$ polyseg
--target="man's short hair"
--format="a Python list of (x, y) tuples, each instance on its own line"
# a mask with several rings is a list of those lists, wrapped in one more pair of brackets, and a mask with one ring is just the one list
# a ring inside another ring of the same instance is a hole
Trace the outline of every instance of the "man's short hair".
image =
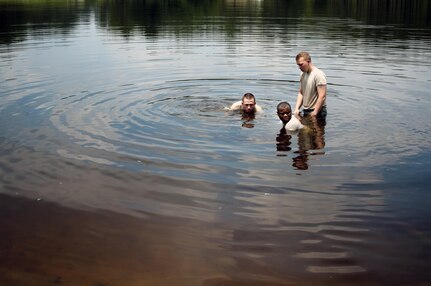
[(301, 51), (301, 52), (297, 54), (296, 59), (297, 62), (300, 58), (302, 58), (306, 61), (310, 62), (311, 61), (311, 57), (309, 53), (304, 51)]
[(277, 106), (277, 111), (279, 111), (279, 110), (288, 108), (289, 110), (293, 110), (291, 109), (291, 105), (287, 102), (280, 102)]
[(251, 93), (245, 93), (242, 98), (242, 101), (244, 101), (244, 99), (253, 99), (256, 104), (256, 101), (255, 96)]

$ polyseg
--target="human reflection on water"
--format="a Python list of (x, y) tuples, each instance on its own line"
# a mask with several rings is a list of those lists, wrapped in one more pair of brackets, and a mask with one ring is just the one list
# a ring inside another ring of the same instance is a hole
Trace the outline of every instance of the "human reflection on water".
[[(286, 152), (291, 151), (292, 148), (290, 147), (291, 143), (291, 139), (292, 137), (291, 135), (287, 133), (286, 129), (283, 127), (280, 131), (276, 138), (277, 143), (276, 144), (277, 151), (282, 151)], [(287, 155), (281, 154), (276, 155), (279, 156), (285, 156)]]
[[(280, 152), (288, 152), (292, 150), (291, 143), (292, 136), (298, 135), (298, 150), (293, 152), (295, 155), (292, 160), (293, 160), (292, 166), (298, 170), (307, 170), (309, 167), (308, 161), (310, 156), (315, 155), (324, 155), (325, 140), (324, 138), (326, 122), (326, 118), (318, 118), (310, 116), (300, 117), (300, 120), (304, 127), (297, 131), (287, 131), (283, 126), (280, 130), (276, 137), (276, 149)], [(288, 156), (284, 153), (278, 153), (277, 156)]]
[(315, 117), (309, 115), (309, 116), (302, 117), (301, 122), (305, 127), (298, 131), (298, 145), (299, 149), (293, 153), (299, 154), (293, 158), (293, 162), (292, 166), (300, 170), (307, 170), (309, 167), (308, 160), (310, 155), (324, 155), (326, 152), (317, 150), (322, 150), (325, 146), (324, 133), (325, 135), (326, 117), (321, 118)]
[(249, 128), (253, 128), (254, 126), (253, 120), (255, 119), (255, 114), (253, 113), (250, 114), (242, 112), (241, 120), (243, 121), (242, 126), (242, 127)]

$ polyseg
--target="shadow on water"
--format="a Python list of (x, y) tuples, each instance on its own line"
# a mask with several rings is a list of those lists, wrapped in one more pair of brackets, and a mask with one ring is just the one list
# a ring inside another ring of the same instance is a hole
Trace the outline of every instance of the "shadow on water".
[[(266, 211), (274, 212), (280, 204), (281, 195), (261, 196), (248, 211), (249, 216), (260, 216), (256, 221), (240, 219), (242, 213), (237, 213), (239, 221), (229, 220), (206, 222), (200, 220), (151, 214), (143, 212), (141, 217), (132, 216), (100, 210), (80, 210), (67, 208), (41, 200), (31, 200), (16, 196), (0, 195), (0, 222), (1, 236), (0, 281), (7, 285), (47, 285), (68, 284), (93, 285), (305, 285), (341, 285), (402, 285), (398, 281), (408, 281), (410, 285), (425, 285), (429, 278), (427, 259), (426, 232), (412, 229), (409, 224), (391, 217), (389, 212), (385, 211), (372, 184), (357, 186), (344, 186), (337, 190), (353, 196), (352, 204), (344, 206), (343, 214), (329, 222), (325, 216), (334, 212), (315, 203), (314, 207), (321, 216), (301, 222), (301, 209), (291, 203), (282, 207), (292, 209), (291, 218), (284, 217), (281, 209), (277, 228), (271, 222), (272, 218), (261, 212), (259, 204), (266, 205)], [(414, 263), (416, 271), (408, 270), (393, 272), (393, 268), (400, 269), (406, 259)], [(395, 235), (399, 239), (387, 241), (387, 233)], [(301, 200), (312, 199), (314, 194), (303, 194)], [(387, 263), (387, 258), (395, 255), (401, 258)], [(227, 213), (241, 209), (227, 207)], [(416, 236), (422, 240), (421, 245), (415, 244)], [(366, 204), (356, 203), (355, 200), (367, 200)], [(279, 190), (280, 194), (295, 190)], [(251, 190), (243, 188), (244, 193)]]

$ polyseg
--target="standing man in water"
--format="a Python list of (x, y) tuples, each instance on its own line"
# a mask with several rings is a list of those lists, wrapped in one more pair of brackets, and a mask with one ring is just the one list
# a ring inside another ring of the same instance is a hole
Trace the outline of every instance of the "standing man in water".
[(310, 116), (325, 119), (326, 117), (326, 104), (327, 84), (326, 75), (312, 63), (311, 58), (308, 52), (300, 52), (296, 57), (296, 63), (302, 72), (300, 79), (300, 85), (295, 108), (294, 113), (299, 114), (299, 110), (303, 105), (303, 116), (312, 115)]
[(244, 114), (254, 114), (255, 112), (259, 112), (263, 109), (262, 108), (256, 104), (256, 100), (254, 95), (251, 93), (245, 93), (242, 98), (242, 100), (237, 102), (233, 103), (229, 110), (239, 110)]

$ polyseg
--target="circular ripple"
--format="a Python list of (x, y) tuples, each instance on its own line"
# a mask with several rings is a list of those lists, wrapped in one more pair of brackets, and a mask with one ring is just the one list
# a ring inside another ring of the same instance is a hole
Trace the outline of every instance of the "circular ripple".
[[(133, 85), (123, 86), (119, 90), (91, 92), (85, 91), (62, 98), (52, 113), (51, 120), (56, 128), (68, 137), (68, 147), (58, 150), (59, 155), (80, 160), (87, 160), (102, 164), (114, 165), (133, 170), (140, 170), (144, 169), (167, 175), (187, 176), (192, 177), (219, 173), (240, 172), (241, 164), (246, 162), (247, 152), (254, 151), (258, 153), (268, 151), (268, 147), (273, 153), (275, 133), (268, 136), (268, 127), (276, 131), (279, 127), (274, 112), (277, 102), (284, 96), (275, 91), (277, 86), (266, 81), (251, 83), (244, 80), (221, 80), (191, 80), (167, 82), (147, 88)], [(256, 115), (256, 119), (242, 119), (239, 113), (229, 112), (223, 109), (242, 97), (243, 91), (233, 93), (232, 90), (241, 90), (241, 86), (251, 86), (258, 99), (258, 103), (269, 111)], [(243, 127), (254, 127), (254, 122), (259, 119), (259, 128), (252, 129)], [(270, 96), (264, 95), (269, 91), (268, 85), (275, 87)], [(271, 144), (267, 147), (269, 138)]]

